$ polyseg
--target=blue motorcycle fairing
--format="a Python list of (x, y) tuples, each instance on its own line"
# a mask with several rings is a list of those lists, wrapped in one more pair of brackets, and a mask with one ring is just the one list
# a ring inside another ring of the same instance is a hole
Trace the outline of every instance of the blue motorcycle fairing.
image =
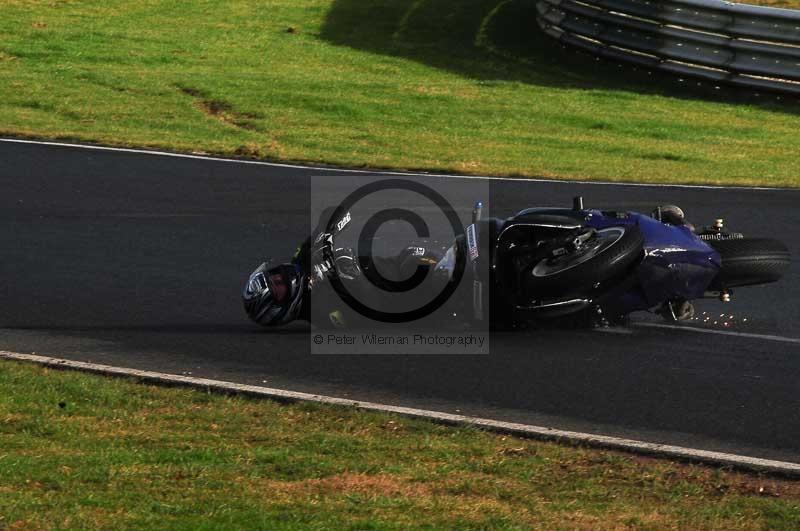
[(651, 217), (636, 213), (610, 214), (598, 211), (586, 211), (587, 226), (597, 229), (623, 225), (638, 225), (644, 239), (644, 255), (635, 273), (638, 278), (638, 285), (636, 289), (621, 295), (620, 300), (622, 311), (627, 312), (650, 309), (666, 301), (682, 299), (691, 300), (703, 297), (720, 268), (721, 262), (719, 254), (711, 247), (695, 235), (688, 227), (665, 224)]

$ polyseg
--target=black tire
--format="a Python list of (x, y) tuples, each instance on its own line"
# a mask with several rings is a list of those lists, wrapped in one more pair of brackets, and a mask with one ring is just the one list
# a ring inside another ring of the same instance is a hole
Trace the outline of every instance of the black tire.
[(622, 277), (643, 255), (644, 236), (638, 226), (631, 225), (611, 228), (624, 230), (623, 234), (611, 245), (589, 259), (562, 271), (543, 276), (535, 276), (533, 272), (536, 267), (536, 263), (524, 274), (525, 278), (526, 293), (542, 295), (558, 294), (559, 296), (576, 294), (589, 295), (597, 285)]
[(721, 269), (714, 283), (717, 288), (730, 288), (775, 282), (781, 278), (790, 264), (790, 254), (786, 246), (778, 240), (764, 238), (740, 239), (711, 241), (707, 242), (720, 254), (722, 261)]

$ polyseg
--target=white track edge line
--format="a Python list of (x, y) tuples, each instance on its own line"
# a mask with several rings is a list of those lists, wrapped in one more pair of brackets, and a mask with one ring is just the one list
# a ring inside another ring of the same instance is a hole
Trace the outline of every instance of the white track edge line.
[(794, 338), (774, 335), (750, 333), (722, 330), (699, 328), (688, 326), (673, 325), (656, 323), (636, 323), (632, 326), (665, 329), (687, 331), (699, 333), (704, 333), (746, 338), (797, 344), (800, 344), (800, 338)]
[(0, 351), (0, 359), (37, 363), (44, 366), (117, 376), (131, 377), (153, 383), (196, 387), (216, 391), (293, 402), (312, 402), (331, 405), (355, 407), (360, 409), (425, 419), (444, 424), (470, 426), (492, 431), (545, 440), (551, 440), (683, 460), (800, 477), (800, 463), (787, 462), (690, 448), (594, 434), (555, 429), (539, 426), (507, 422), (392, 405), (361, 401), (229, 382), (82, 362), (37, 355)]
[(238, 159), (153, 150), (114, 147), (98, 145), (11, 138), (0, 138), (0, 142), (51, 146), (91, 150), (127, 153), (229, 163), (266, 166), (279, 168), (300, 169), (315, 171), (324, 171), (374, 175), (419, 176), (476, 180), (486, 180), (559, 184), (602, 185), (606, 186), (697, 189), (725, 190), (766, 191), (798, 191), (794, 188), (778, 187), (705, 185), (682, 184), (657, 184), (599, 181), (575, 180), (566, 180), (537, 178), (464, 175), (417, 172), (407, 172), (384, 170), (350, 169), (331, 166), (318, 166)]

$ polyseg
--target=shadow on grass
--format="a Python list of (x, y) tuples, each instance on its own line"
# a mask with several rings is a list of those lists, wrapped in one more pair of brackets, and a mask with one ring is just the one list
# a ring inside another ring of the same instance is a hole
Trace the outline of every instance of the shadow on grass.
[(718, 89), (709, 84), (692, 81), (681, 82), (670, 76), (640, 71), (630, 67), (597, 60), (587, 54), (566, 48), (543, 33), (537, 24), (535, 0), (335, 0), (322, 27), (321, 37), (330, 43), (379, 54), (401, 57), (487, 83), (494, 81), (510, 81), (559, 88), (619, 90), (684, 98), (755, 104), (775, 111), (798, 112), (797, 108), (783, 103), (774, 95), (760, 96), (731, 89)]

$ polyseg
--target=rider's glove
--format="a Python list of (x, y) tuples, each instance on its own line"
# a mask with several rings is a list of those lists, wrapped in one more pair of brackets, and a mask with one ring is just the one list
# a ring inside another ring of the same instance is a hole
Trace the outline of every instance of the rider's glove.
[(310, 264), (311, 268), (310, 275), (310, 280), (314, 283), (323, 282), (334, 268), (334, 263), (332, 254), (330, 251), (332, 243), (332, 235), (327, 233), (320, 233), (313, 241), (310, 254)]
[(355, 252), (350, 248), (338, 248), (333, 251), (334, 268), (337, 275), (341, 278), (347, 280), (354, 280), (362, 275), (362, 272)]
[(312, 279), (316, 282), (324, 281), (330, 275), (335, 275), (344, 280), (354, 280), (362, 275), (356, 254), (351, 248), (333, 248), (333, 239), (330, 233), (320, 233), (314, 240), (311, 256)]

